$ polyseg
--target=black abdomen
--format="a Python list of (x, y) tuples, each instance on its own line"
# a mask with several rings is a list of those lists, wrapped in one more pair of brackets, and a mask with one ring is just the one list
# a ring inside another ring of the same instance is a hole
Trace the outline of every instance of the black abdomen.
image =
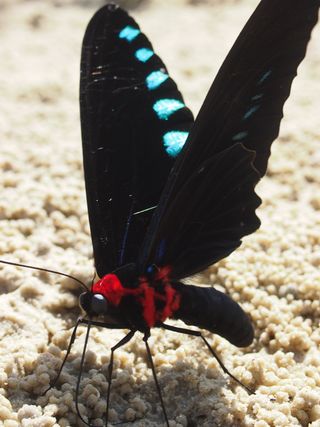
[(180, 283), (172, 283), (172, 287), (178, 291), (181, 296), (181, 301), (179, 309), (175, 312), (173, 318), (182, 320), (188, 325), (192, 325), (209, 331), (219, 335), (226, 339), (231, 343), (239, 347), (245, 347), (251, 344), (253, 340), (254, 332), (249, 318), (239, 305), (229, 297), (223, 293), (213, 288), (188, 285)]

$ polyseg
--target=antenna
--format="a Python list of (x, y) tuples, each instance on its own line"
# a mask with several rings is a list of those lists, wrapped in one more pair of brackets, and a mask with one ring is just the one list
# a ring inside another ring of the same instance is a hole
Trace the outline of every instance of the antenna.
[(86, 291), (88, 291), (88, 289), (86, 285), (80, 280), (73, 276), (68, 274), (53, 270), (39, 267), (23, 264), (21, 263), (11, 262), (0, 259), (0, 263), (14, 266), (32, 269), (42, 271), (59, 275), (72, 279), (80, 284), (85, 290)]

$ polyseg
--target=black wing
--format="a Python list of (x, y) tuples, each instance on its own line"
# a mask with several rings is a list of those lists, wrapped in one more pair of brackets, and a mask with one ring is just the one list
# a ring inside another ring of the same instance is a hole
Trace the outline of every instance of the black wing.
[(90, 22), (84, 36), (81, 61), (80, 104), (84, 165), (88, 208), (96, 269), (100, 277), (125, 263), (136, 261), (149, 222), (167, 179), (176, 156), (182, 147), (193, 121), (193, 116), (185, 106), (181, 95), (160, 58), (154, 54), (151, 44), (141, 32), (135, 21), (124, 11), (114, 5), (107, 5), (96, 13)]
[(158, 208), (154, 214), (140, 259), (141, 268), (153, 263), (172, 266), (172, 277), (181, 278), (197, 272), (229, 254), (242, 243), (240, 238), (260, 227), (255, 211), (260, 202), (254, 191), (255, 184), (265, 173), (272, 143), (278, 135), (284, 102), (287, 98), (299, 64), (304, 57), (312, 29), (317, 21), (320, 1), (310, 0), (262, 0), (240, 34), (224, 62), (207, 96), (193, 127), (186, 144), (170, 175)]

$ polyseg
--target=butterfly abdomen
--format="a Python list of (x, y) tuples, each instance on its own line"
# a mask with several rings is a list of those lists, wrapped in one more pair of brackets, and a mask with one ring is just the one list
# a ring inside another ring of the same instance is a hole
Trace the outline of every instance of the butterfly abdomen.
[(179, 308), (174, 314), (174, 319), (180, 319), (188, 325), (192, 325), (219, 335), (223, 337), (233, 344), (239, 347), (246, 347), (252, 343), (254, 332), (249, 318), (238, 304), (225, 294), (213, 288), (188, 285), (180, 283), (173, 283), (172, 286), (180, 295), (181, 301)]

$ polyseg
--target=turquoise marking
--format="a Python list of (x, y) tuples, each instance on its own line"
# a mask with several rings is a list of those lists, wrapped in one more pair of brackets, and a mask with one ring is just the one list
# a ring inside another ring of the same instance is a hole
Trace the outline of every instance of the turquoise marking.
[(149, 90), (153, 90), (157, 88), (165, 81), (169, 78), (168, 74), (165, 73), (161, 71), (154, 71), (149, 74), (146, 79), (146, 84)]
[(253, 101), (255, 101), (261, 99), (263, 96), (263, 94), (258, 94), (254, 96), (250, 99)]
[(239, 141), (245, 138), (248, 134), (248, 132), (242, 131), (244, 132), (240, 132), (233, 136), (232, 140), (235, 141)]
[(123, 28), (119, 34), (119, 38), (121, 39), (125, 39), (130, 42), (136, 38), (140, 33), (140, 30), (131, 26), (127, 26)]
[(163, 135), (163, 140), (166, 151), (170, 157), (175, 157), (179, 154), (183, 147), (186, 141), (189, 134), (188, 132), (184, 131), (170, 131)]
[(154, 54), (154, 53), (151, 49), (145, 48), (140, 48), (135, 52), (135, 56), (139, 61), (144, 62), (148, 61)]
[(264, 74), (263, 75), (258, 82), (258, 85), (261, 84), (266, 81), (269, 76), (271, 75), (272, 71), (273, 70), (270, 70), (268, 71)]
[(247, 111), (243, 117), (243, 120), (246, 120), (247, 119), (255, 113), (260, 107), (260, 105), (255, 105), (257, 106), (254, 106)]
[(153, 109), (161, 120), (168, 120), (169, 117), (178, 110), (186, 106), (180, 101), (176, 99), (161, 99), (153, 105)]

